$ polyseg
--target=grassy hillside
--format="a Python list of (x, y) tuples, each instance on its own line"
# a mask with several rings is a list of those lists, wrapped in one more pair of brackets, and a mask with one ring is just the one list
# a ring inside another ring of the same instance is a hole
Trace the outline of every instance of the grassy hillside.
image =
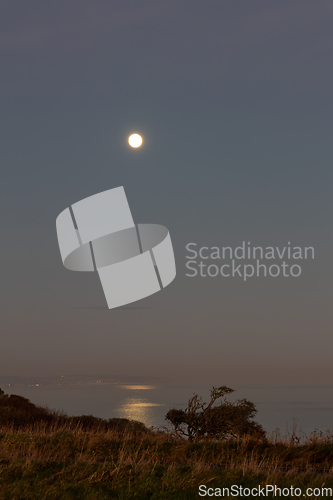
[(101, 420), (91, 416), (79, 417), (68, 417), (31, 404), (28, 400), (15, 396), (0, 398), (0, 499), (16, 500), (31, 499), (94, 499), (192, 499), (201, 498), (198, 493), (199, 484), (214, 488), (226, 488), (235, 485), (252, 488), (261, 485), (276, 485), (281, 488), (293, 486), (302, 488), (302, 498), (328, 498), (322, 495), (303, 497), (306, 488), (333, 488), (333, 441), (331, 436), (315, 436), (303, 443), (296, 443), (294, 439), (284, 440), (277, 438), (269, 440), (256, 440), (249, 437), (234, 441), (189, 443), (164, 432), (158, 432), (147, 429), (143, 424), (122, 419)]

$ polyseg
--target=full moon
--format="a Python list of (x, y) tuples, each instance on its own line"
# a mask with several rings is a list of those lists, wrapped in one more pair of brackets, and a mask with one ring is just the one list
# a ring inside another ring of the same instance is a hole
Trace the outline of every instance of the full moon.
[(138, 134), (132, 134), (128, 139), (129, 145), (134, 148), (137, 148), (141, 146), (143, 141), (141, 136)]

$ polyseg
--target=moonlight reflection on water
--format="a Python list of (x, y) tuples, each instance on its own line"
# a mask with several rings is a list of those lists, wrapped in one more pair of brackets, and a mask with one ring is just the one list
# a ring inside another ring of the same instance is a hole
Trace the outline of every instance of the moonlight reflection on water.
[[(154, 407), (163, 407), (167, 405), (154, 402), (147, 398), (134, 397), (123, 399), (121, 403), (117, 408), (117, 414), (122, 418), (143, 422), (147, 427), (156, 426), (156, 411), (154, 411)], [(121, 389), (133, 391), (135, 395), (141, 394), (141, 391), (157, 390), (157, 387), (153, 385), (138, 385), (140, 384), (130, 385), (121, 385)]]
[(167, 406), (164, 404), (154, 403), (149, 401), (148, 399), (134, 398), (128, 398), (117, 408), (117, 412), (121, 418), (126, 418), (132, 420), (142, 421), (145, 425), (149, 427), (154, 425), (155, 417), (155, 413), (152, 409), (155, 407)]
[(122, 389), (135, 390), (153, 390), (157, 389), (157, 386), (149, 385), (122, 385), (120, 386)]

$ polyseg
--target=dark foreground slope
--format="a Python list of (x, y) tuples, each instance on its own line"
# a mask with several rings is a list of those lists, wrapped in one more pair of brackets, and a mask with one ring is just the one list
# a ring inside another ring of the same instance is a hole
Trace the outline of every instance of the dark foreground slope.
[[(317, 436), (299, 445), (293, 440), (257, 440), (246, 438), (236, 441), (188, 443), (165, 432), (152, 431), (140, 423), (121, 419), (102, 420), (91, 416), (77, 417), (68, 417), (34, 405), (27, 400), (18, 396), (0, 398), (0, 499), (16, 500), (31, 499), (63, 500), (70, 499), (199, 499), (199, 485), (215, 488), (229, 488), (233, 485), (256, 488), (260, 485), (276, 485), (281, 488), (302, 488), (302, 498), (328, 498), (328, 495), (304, 496), (306, 488), (333, 488), (333, 446), (331, 436)], [(295, 496), (285, 496), (282, 498), (295, 498)]]

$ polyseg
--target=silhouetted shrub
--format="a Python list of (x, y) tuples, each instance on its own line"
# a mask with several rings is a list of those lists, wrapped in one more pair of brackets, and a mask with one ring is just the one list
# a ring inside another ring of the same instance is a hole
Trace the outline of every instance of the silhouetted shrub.
[(51, 429), (56, 430), (65, 427), (72, 429), (79, 429), (82, 431), (94, 431), (103, 432), (112, 431), (119, 436), (126, 434), (131, 434), (135, 435), (146, 434), (151, 432), (143, 423), (126, 419), (116, 418), (106, 420), (92, 415), (72, 416), (67, 416), (66, 414), (54, 411), (47, 408), (35, 405), (25, 398), (17, 395), (9, 395), (2, 394), (0, 398), (0, 427), (4, 427), (16, 429), (26, 429), (40, 423), (45, 430)]
[(42, 407), (35, 405), (25, 398), (17, 395), (11, 395), (9, 396), (5, 395), (0, 398), (0, 425), (5, 426), (9, 425), (15, 428), (20, 428), (40, 422), (50, 423), (54, 421), (57, 417), (56, 413)]
[[(204, 439), (225, 440), (235, 438), (240, 438), (250, 434), (258, 439), (263, 439), (265, 436), (265, 432), (261, 425), (251, 420), (257, 412), (255, 405), (251, 402), (245, 399), (229, 402), (224, 396), (235, 391), (225, 386), (217, 388), (213, 387), (209, 404), (203, 403), (202, 398), (195, 394), (189, 401), (188, 406), (185, 410), (173, 409), (169, 410), (165, 417), (173, 426), (174, 430), (178, 436), (185, 436), (191, 441), (198, 441)], [(213, 406), (217, 400), (223, 398), (219, 405)]]

